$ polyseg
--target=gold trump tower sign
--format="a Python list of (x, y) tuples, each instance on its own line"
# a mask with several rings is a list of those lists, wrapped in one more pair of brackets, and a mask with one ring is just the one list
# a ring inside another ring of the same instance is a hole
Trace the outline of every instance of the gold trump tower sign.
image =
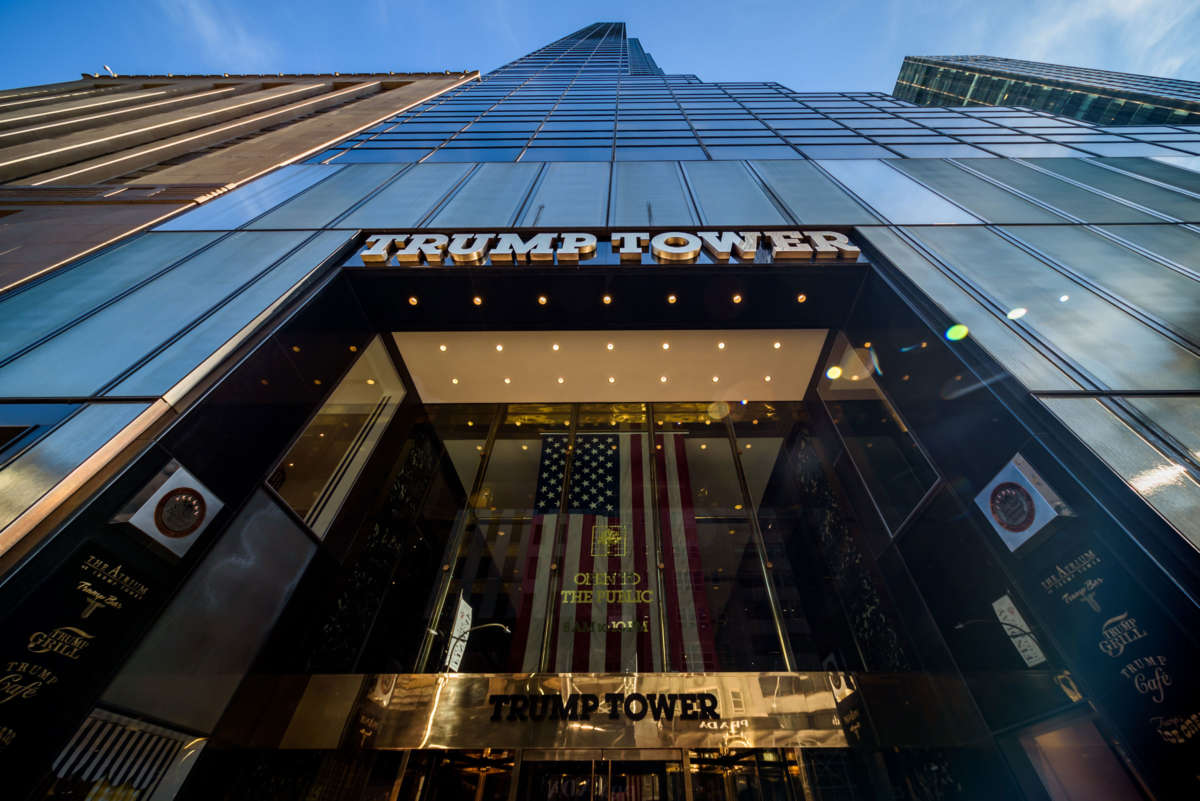
[[(597, 234), (585, 232), (515, 233), (458, 232), (452, 233), (378, 234), (369, 236), (359, 256), (365, 265), (440, 265), (446, 262), (469, 265), (490, 261), (494, 264), (519, 264), (533, 262), (579, 262), (595, 257), (600, 238)], [(861, 251), (844, 233), (826, 230), (776, 230), (772, 231), (669, 231), (655, 234), (639, 231), (615, 231), (606, 235), (614, 254), (624, 261), (640, 262), (647, 250), (657, 261), (665, 263), (693, 261), (705, 250), (716, 261), (727, 261), (733, 256), (744, 261), (754, 261), (760, 252), (768, 252), (772, 260), (857, 259)]]

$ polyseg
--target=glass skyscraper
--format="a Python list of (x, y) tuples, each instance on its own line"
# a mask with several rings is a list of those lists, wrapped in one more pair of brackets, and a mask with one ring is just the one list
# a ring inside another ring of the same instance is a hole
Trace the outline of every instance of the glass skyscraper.
[(1200, 83), (1181, 79), (1157, 77), (980, 55), (962, 56), (909, 56), (904, 59), (893, 94), (897, 98), (928, 106), (1023, 106), (1102, 125), (1200, 124)]
[(1183, 124), (1109, 128), (1023, 107), (922, 107), (879, 92), (797, 93), (775, 83), (712, 83), (664, 71), (622, 23), (596, 23), (105, 249), (0, 294), (0, 668), (0, 766), (14, 799), (520, 799), (663, 800), (1173, 799), (1197, 794), (1200, 560), (1200, 132)]

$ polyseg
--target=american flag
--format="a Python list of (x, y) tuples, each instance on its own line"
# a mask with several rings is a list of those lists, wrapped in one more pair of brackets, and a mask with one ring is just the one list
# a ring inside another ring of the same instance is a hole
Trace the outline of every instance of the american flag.
[[(659, 615), (665, 619), (671, 670), (699, 671), (716, 669), (713, 624), (705, 595), (683, 434), (659, 434), (653, 456), (659, 481), (659, 509), (654, 509), (650, 438), (638, 432), (577, 433), (571, 453), (566, 434), (547, 434), (542, 436), (534, 517), (520, 548), (519, 564), (523, 582), (514, 641), (514, 659), (527, 671), (537, 670), (547, 609), (551, 610), (550, 669), (556, 672), (604, 672), (650, 670), (661, 664), (663, 648)], [(664, 583), (660, 599), (652, 527), (657, 512), (661, 534)], [(572, 464), (565, 516), (559, 512), (568, 460)], [(574, 594), (591, 591), (589, 599)], [(555, 550), (556, 533), (563, 541)]]

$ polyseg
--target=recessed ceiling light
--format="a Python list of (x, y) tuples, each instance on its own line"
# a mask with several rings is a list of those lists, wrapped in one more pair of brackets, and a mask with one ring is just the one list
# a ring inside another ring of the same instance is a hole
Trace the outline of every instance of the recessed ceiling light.
[(481, 306), (483, 302), (482, 296), (474, 296), (472, 301), (475, 306)]
[(667, 302), (670, 304), (674, 304), (677, 300), (677, 296), (673, 294), (667, 295)]
[(558, 351), (559, 349), (559, 344), (555, 343), (553, 344), (552, 345), (552, 350), (554, 351)]
[(352, 345), (350, 346), (349, 347), (349, 351), (352, 352), (357, 352), (358, 349), (357, 346)]
[(668, 342), (664, 342), (663, 344), (662, 342), (662, 348), (663, 350), (667, 350), (670, 348), (670, 344)]
[(476, 449), (479, 451), (482, 451), (482, 445), (476, 445)]
[(711, 380), (715, 383), (719, 381), (719, 377), (714, 375)]
[(766, 382), (771, 382), (772, 378), (770, 375), (766, 375), (764, 378), (765, 383)]
[(418, 305), (419, 301), (416, 296), (409, 296), (408, 301), (409, 305), (414, 306)]
[(614, 343), (610, 342), (606, 344), (606, 349), (610, 351), (614, 350)]
[(872, 344), (870, 341), (865, 341), (863, 347), (866, 348), (871, 348)]
[(497, 351), (503, 351), (503, 345), (498, 343), (495, 347)]
[(742, 296), (739, 294), (734, 294), (731, 299), (734, 304), (740, 304), (742, 301)]
[(528, 450), (528, 445), (524, 444), (522, 444), (521, 447), (522, 450)]
[(473, 427), (474, 423), (473, 420), (468, 420), (467, 423), (468, 427)]
[(700, 448), (702, 450), (706, 450), (707, 448), (707, 444), (705, 443), (701, 443)]
[(806, 302), (807, 298), (808, 297), (804, 294), (802, 293), (797, 296), (797, 301), (798, 303), (802, 303)]
[(611, 376), (608, 379), (609, 383), (615, 383), (615, 377)]
[(724, 350), (726, 346), (725, 342), (722, 341), (717, 343), (717, 348), (720, 350)]
[(540, 295), (537, 299), (538, 305), (546, 305), (548, 302), (548, 297), (544, 295)]
[(665, 383), (668, 381), (668, 377), (664, 375), (660, 377), (660, 381), (661, 383)]
[(834, 380), (838, 379), (842, 374), (843, 372), (841, 367), (837, 365), (833, 365), (827, 369), (825, 374), (829, 379)]
[(447, 347), (445, 344), (441, 344), (438, 349), (443, 352), (447, 351)]
[(506, 377), (503, 379), (505, 384), (511, 384), (511, 379), (508, 377)]
[(611, 304), (612, 300), (612, 296), (607, 294), (602, 297), (602, 302), (606, 305)]
[(776, 349), (780, 349), (782, 344), (780, 341), (775, 341), (773, 344), (773, 348)]
[(376, 383), (374, 379), (369, 378), (365, 380), (368, 385), (373, 385)]
[(557, 383), (562, 384), (565, 382), (565, 378), (561, 376), (557, 378)]
[(745, 446), (746, 449), (751, 449), (752, 445), (751, 443), (746, 443)]
[(451, 381), (451, 383), (457, 385), (459, 382), (460, 381), (456, 378), (452, 378)]

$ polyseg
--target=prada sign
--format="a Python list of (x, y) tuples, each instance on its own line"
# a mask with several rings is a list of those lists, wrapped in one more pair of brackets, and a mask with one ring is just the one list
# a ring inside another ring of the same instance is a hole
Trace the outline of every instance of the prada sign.
[[(441, 265), (447, 261), (461, 265), (478, 265), (489, 259), (493, 264), (552, 263), (576, 263), (596, 257), (601, 240), (596, 234), (583, 232), (521, 234), (513, 232), (501, 233), (464, 232), (460, 233), (425, 233), (370, 236), (358, 255), (366, 265)], [(716, 261), (727, 261), (732, 257), (752, 263), (760, 253), (768, 254), (772, 260), (857, 259), (861, 252), (844, 233), (826, 230), (796, 230), (752, 231), (670, 231), (659, 233), (622, 231), (605, 234), (606, 245), (622, 261), (640, 262), (647, 251), (660, 263), (690, 262), (698, 258), (703, 250)]]

